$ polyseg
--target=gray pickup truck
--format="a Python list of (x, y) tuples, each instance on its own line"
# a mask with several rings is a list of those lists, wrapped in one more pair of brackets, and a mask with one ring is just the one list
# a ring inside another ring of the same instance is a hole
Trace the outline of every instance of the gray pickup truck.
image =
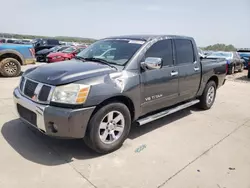
[(88, 146), (99, 153), (108, 153), (120, 148), (128, 135), (132, 124), (142, 125), (193, 105), (197, 104), (203, 109), (209, 109), (213, 105), (217, 89), (225, 83), (227, 68), (225, 59), (204, 59), (198, 55), (198, 51), (194, 39), (189, 37), (167, 35), (145, 36), (134, 35), (105, 38), (96, 42), (80, 53), (72, 60), (36, 67), (28, 70), (22, 75), (19, 86), (14, 91), (14, 99), (20, 119), (48, 135), (63, 138), (82, 138)]

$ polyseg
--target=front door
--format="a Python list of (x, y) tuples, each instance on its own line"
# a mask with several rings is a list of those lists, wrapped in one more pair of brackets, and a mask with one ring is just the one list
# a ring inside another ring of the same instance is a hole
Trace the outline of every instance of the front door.
[(201, 79), (201, 67), (200, 62), (195, 55), (193, 42), (191, 40), (187, 39), (174, 39), (175, 48), (176, 64), (177, 68), (178, 66), (179, 78), (179, 101), (183, 101), (191, 99), (196, 96), (197, 92), (198, 92)]
[(177, 69), (174, 65), (173, 58), (173, 49), (172, 40), (168, 39), (163, 40), (159, 41), (154, 44), (149, 48), (145, 54), (145, 58), (150, 57), (155, 57), (162, 58), (163, 62), (163, 65), (161, 69), (150, 70), (142, 71), (141, 75), (142, 89), (142, 102), (141, 100), (142, 106), (142, 114), (144, 114), (166, 107), (170, 106), (176, 103), (178, 98), (178, 74)]

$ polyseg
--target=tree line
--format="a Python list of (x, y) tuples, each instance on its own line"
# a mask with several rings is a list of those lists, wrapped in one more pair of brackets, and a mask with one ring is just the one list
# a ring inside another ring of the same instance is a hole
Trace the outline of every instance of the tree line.
[(96, 39), (88, 38), (75, 37), (61, 36), (50, 37), (46, 36), (32, 35), (13, 34), (7, 33), (0, 33), (0, 38), (7, 38), (24, 39), (29, 39), (46, 38), (55, 39), (66, 42), (73, 42), (88, 43), (92, 43), (96, 41)]
[(231, 44), (227, 45), (225, 44), (221, 44), (217, 43), (219, 44), (210, 45), (206, 47), (202, 48), (203, 50), (212, 51), (237, 51), (237, 49)]
[[(24, 39), (30, 39), (43, 38), (47, 38), (56, 39), (61, 41), (70, 42), (90, 43), (92, 43), (96, 41), (96, 39), (88, 38), (77, 37), (61, 36), (50, 37), (46, 36), (30, 35), (15, 34), (5, 33), (0, 33), (0, 38), (7, 38)], [(202, 50), (213, 51), (236, 51), (237, 49), (231, 44), (228, 45), (219, 43), (218, 44), (210, 45), (206, 47), (201, 47)]]

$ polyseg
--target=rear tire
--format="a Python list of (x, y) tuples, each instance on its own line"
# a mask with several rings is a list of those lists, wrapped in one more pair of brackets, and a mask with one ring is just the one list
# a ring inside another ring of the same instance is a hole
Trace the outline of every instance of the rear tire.
[(1, 72), (2, 76), (7, 77), (15, 77), (19, 75), (20, 75), (21, 71), (21, 65), (19, 61), (13, 58), (7, 58), (3, 59), (0, 63), (0, 74)]
[(233, 65), (229, 68), (228, 73), (230, 75), (235, 73), (235, 66)]
[(199, 107), (204, 110), (207, 110), (211, 108), (215, 100), (216, 94), (216, 83), (213, 81), (209, 81), (206, 86), (201, 97), (200, 96), (200, 100)]
[(117, 102), (111, 103), (104, 106), (97, 111), (92, 117), (89, 122), (87, 131), (84, 140), (87, 146), (88, 146), (95, 151), (102, 154), (109, 153), (116, 150), (120, 148), (127, 137), (129, 133), (131, 125), (131, 119), (130, 112), (126, 105), (122, 103)]
[(240, 67), (239, 72), (243, 72), (244, 68), (244, 65), (241, 65), (241, 69)]

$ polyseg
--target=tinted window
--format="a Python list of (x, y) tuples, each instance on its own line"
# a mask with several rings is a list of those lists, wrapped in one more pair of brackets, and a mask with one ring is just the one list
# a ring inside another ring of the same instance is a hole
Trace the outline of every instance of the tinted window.
[(58, 51), (62, 51), (70, 47), (68, 46), (63, 46), (65, 47), (60, 47), (58, 50)]
[(190, 40), (182, 39), (176, 39), (175, 42), (176, 53), (177, 59), (177, 64), (192, 63), (195, 61), (193, 47), (192, 42)]
[(68, 47), (70, 48), (67, 48), (61, 52), (65, 53), (71, 53), (77, 49), (74, 47)]
[(150, 47), (146, 53), (145, 58), (150, 57), (155, 57), (162, 58), (163, 62), (163, 66), (169, 65), (173, 65), (173, 56), (172, 45), (172, 41), (170, 40), (162, 40), (157, 42)]

